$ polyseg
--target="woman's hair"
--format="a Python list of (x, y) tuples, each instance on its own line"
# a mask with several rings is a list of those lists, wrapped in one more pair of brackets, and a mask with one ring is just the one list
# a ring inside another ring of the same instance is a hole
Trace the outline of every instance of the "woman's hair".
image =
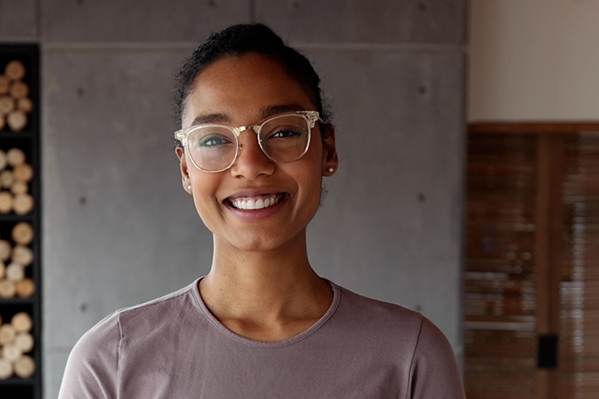
[(291, 77), (297, 81), (304, 89), (325, 123), (329, 123), (330, 114), (323, 103), (320, 79), (308, 59), (298, 51), (286, 45), (281, 38), (269, 28), (262, 24), (238, 24), (214, 33), (201, 43), (182, 67), (177, 78), (177, 88), (175, 104), (179, 124), (181, 122), (186, 100), (192, 89), (196, 77), (207, 67), (222, 57), (229, 55), (239, 56), (249, 53), (256, 53), (265, 55), (280, 63)]

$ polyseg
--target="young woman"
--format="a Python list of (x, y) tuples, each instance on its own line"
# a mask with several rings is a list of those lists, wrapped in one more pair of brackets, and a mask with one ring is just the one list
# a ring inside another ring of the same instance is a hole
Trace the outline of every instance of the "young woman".
[(308, 60), (285, 43), (267, 27), (258, 24), (233, 26), (210, 36), (194, 53), (181, 72), (178, 103), (182, 129), (175, 133), (183, 187), (192, 196), (198, 213), (213, 236), (213, 260), (210, 273), (180, 291), (139, 306), (121, 310), (104, 319), (81, 338), (70, 355), (59, 398), (70, 398), (211, 398), (431, 398), (464, 398), (464, 393), (450, 345), (440, 331), (424, 317), (401, 307), (362, 297), (319, 277), (309, 265), (306, 244), (306, 229), (320, 205), (322, 178), (334, 174), (339, 164), (335, 148), (335, 131), (322, 104), (318, 77)]

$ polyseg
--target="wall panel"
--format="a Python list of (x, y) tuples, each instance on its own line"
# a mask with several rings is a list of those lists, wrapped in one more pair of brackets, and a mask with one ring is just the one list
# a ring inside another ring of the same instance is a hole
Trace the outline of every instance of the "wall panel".
[(38, 39), (37, 8), (37, 2), (34, 0), (4, 0), (0, 2), (0, 41), (29, 40), (33, 41)]
[(121, 1), (117, 0), (93, 1), (75, 0), (71, 1), (57, 0), (43, 0), (41, 9), (43, 36), (47, 42), (158, 42), (199, 41), (214, 30), (235, 23), (250, 22), (250, 0), (173, 1), (149, 0), (135, 0)]
[(464, 42), (465, 1), (383, 1), (353, 0), (349, 1), (337, 0), (330, 1), (304, 0), (286, 1), (256, 0), (256, 15), (258, 19), (267, 23), (280, 30), (284, 30), (290, 33), (294, 40), (313, 43), (331, 42), (338, 43), (342, 42), (347, 43), (423, 44), (428, 43), (456, 44)]

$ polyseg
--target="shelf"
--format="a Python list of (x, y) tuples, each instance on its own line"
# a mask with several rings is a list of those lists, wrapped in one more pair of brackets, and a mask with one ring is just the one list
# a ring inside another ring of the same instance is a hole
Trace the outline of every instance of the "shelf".
[(32, 305), (36, 302), (34, 298), (12, 298), (10, 299), (0, 299), (0, 307), (3, 306), (26, 305)]
[(17, 377), (11, 377), (11, 378), (4, 380), (0, 380), (0, 386), (5, 385), (32, 385), (36, 384), (36, 380), (33, 378), (26, 379), (22, 379)]
[(36, 216), (35, 213), (36, 213), (35, 208), (31, 213), (26, 215), (6, 214), (4, 215), (0, 214), (0, 222), (12, 222), (16, 223), (21, 222), (29, 222), (31, 225), (34, 221)]
[[(39, 46), (32, 43), (20, 43), (16, 44), (0, 43), (0, 75), (9, 76), (10, 89), (5, 96), (13, 96), (12, 109), (11, 102), (5, 99), (3, 111), (13, 117), (11, 125), (7, 123), (0, 131), (0, 150), (6, 152), (14, 148), (22, 150), (25, 156), (25, 162), (33, 168), (33, 178), (23, 177), (22, 168), (19, 182), (28, 184), (15, 187), (12, 183), (10, 172), (14, 172), (20, 161), (10, 163), (2, 171), (4, 175), (2, 192), (26, 193), (33, 197), (34, 205), (30, 212), (24, 215), (18, 215), (11, 212), (7, 214), (0, 214), (0, 238), (9, 242), (13, 249), (18, 244), (12, 234), (14, 226), (22, 222), (28, 223), (33, 229), (33, 242), (26, 238), (20, 242), (33, 251), (33, 263), (23, 260), (24, 277), (33, 281), (35, 286), (35, 291), (32, 297), (27, 298), (15, 297), (8, 299), (0, 299), (0, 313), (3, 323), (10, 323), (16, 314), (26, 312), (33, 321), (31, 330), (22, 329), (34, 337), (34, 348), (24, 353), (35, 361), (35, 373), (29, 378), (24, 379), (16, 376), (0, 381), (0, 398), (38, 399), (42, 397), (42, 325), (42, 299), (41, 236), (41, 204), (40, 93)], [(4, 67), (14, 60), (21, 62), (25, 68), (25, 74), (15, 73), (7, 73)], [(23, 83), (29, 87), (29, 94), (15, 91), (15, 84), (23, 88)], [(14, 116), (25, 113), (23, 124), (16, 124)], [(14, 209), (5, 195), (4, 199), (4, 210)], [(34, 105), (32, 109), (26, 101), (22, 101), (23, 97), (28, 97)], [(12, 273), (12, 279), (20, 279), (19, 274)], [(12, 262), (10, 257), (4, 261), (7, 265)], [(23, 130), (11, 131), (9, 127)], [(24, 212), (31, 209), (25, 208)]]
[(13, 132), (6, 129), (2, 129), (4, 130), (0, 130), (0, 139), (32, 139), (35, 133), (26, 131), (17, 132)]

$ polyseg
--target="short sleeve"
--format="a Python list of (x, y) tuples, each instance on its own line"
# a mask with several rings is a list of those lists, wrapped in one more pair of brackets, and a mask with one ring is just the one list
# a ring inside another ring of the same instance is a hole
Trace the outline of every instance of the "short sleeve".
[(74, 347), (69, 356), (59, 394), (58, 399), (117, 399), (118, 350), (121, 338), (118, 312), (100, 322), (81, 337)]
[(428, 319), (424, 318), (415, 351), (411, 373), (411, 399), (466, 399), (461, 378), (451, 346), (441, 331)]

